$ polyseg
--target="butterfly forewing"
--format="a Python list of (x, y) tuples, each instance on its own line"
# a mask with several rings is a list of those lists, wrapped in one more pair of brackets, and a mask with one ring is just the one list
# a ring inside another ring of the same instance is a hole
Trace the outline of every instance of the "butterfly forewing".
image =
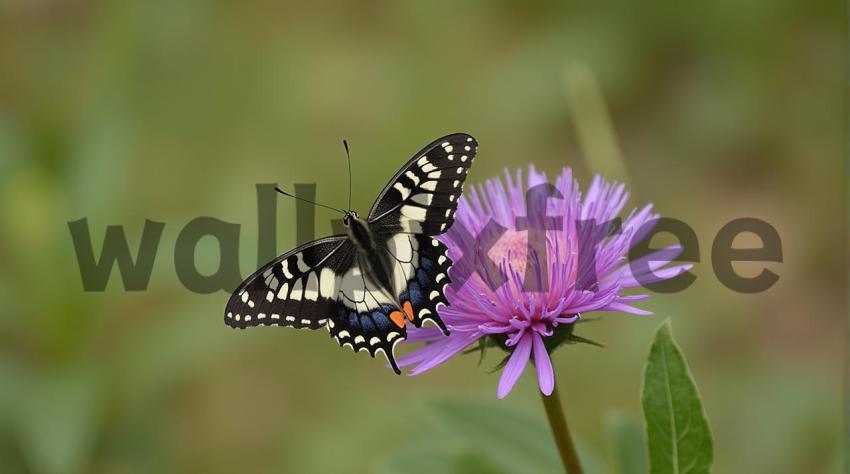
[(333, 236), (308, 243), (282, 255), (257, 271), (236, 289), (228, 302), (225, 314), (225, 323), (231, 327), (242, 328), (259, 325), (276, 325), (315, 329), (324, 326), (336, 309), (340, 275), (351, 266), (356, 254), (353, 246), (346, 236)]
[(463, 133), (450, 135), (434, 141), (412, 157), (393, 178), (379, 196), (369, 213), (369, 220), (375, 230), (381, 233), (390, 234), (398, 232), (431, 235), (437, 235), (444, 232), (452, 225), (457, 205), (468, 171), (477, 152), (477, 141), (472, 137)]

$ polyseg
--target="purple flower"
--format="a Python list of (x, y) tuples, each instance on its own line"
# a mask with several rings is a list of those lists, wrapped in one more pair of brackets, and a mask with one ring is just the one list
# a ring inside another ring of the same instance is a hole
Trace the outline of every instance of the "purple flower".
[[(547, 198), (545, 216), (562, 220), (561, 229), (545, 230), (545, 256), (527, 248), (530, 231), (518, 230), (517, 217), (522, 222), (527, 215), (526, 191), (549, 181), (531, 165), (526, 189), (519, 169), (514, 179), (506, 170), (504, 183), (498, 179), (489, 180), (483, 186), (471, 187), (459, 202), (455, 225), (440, 238), (449, 248), (449, 255), (456, 263), (451, 275), (472, 273), (465, 281), (453, 281), (445, 293), (451, 305), (440, 310), (440, 316), (452, 332), (447, 338), (436, 328), (410, 329), (407, 342), (429, 342), (398, 360), (400, 366), (415, 366), (409, 375), (417, 375), (446, 361), (475, 342), (489, 339), (510, 352), (499, 382), (497, 396), (502, 399), (510, 392), (531, 359), (536, 367), (540, 391), (549, 396), (554, 388), (554, 375), (549, 353), (565, 333), (572, 334), (573, 324), (584, 314), (595, 311), (618, 311), (640, 315), (651, 314), (631, 304), (649, 298), (648, 294), (622, 295), (624, 290), (674, 277), (689, 269), (690, 264), (662, 268), (678, 255), (680, 249), (672, 247), (654, 252), (642, 258), (647, 264), (642, 274), (633, 274), (626, 258), (630, 247), (648, 234), (657, 215), (651, 212), (651, 205), (632, 210), (622, 223), (619, 233), (609, 236), (610, 227), (605, 224), (618, 216), (628, 198), (623, 185), (608, 183), (597, 175), (583, 198), (569, 168), (565, 168), (554, 184), (561, 196)], [(484, 266), (480, 248), (464, 235), (479, 236), (490, 219), (507, 229), (487, 254), (499, 268)], [(476, 256), (471, 264), (460, 257), (470, 252)]]

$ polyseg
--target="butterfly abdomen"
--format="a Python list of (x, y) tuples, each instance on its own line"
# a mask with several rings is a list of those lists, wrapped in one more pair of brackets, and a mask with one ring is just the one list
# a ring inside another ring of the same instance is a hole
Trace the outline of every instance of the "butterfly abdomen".
[(346, 224), (349, 239), (353, 242), (358, 254), (357, 260), (365, 278), (374, 284), (390, 301), (394, 301), (398, 306), (398, 299), (393, 291), (392, 281), (393, 267), (388, 254), (380, 248), (374, 233), (367, 222), (356, 217), (350, 217)]

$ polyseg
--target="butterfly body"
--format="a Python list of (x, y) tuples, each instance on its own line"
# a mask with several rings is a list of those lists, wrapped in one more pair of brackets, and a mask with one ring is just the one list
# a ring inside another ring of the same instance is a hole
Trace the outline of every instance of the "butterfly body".
[(397, 308), (402, 308), (403, 305), (394, 294), (392, 281), (393, 263), (389, 252), (383, 250), (381, 244), (376, 240), (374, 232), (370, 229), (368, 221), (359, 218), (356, 213), (349, 211), (342, 221), (346, 225), (347, 234), (357, 251), (357, 259), (363, 271), (363, 275), (379, 291), (395, 303)]
[(412, 157), (390, 181), (375, 201), (367, 219), (361, 219), (354, 211), (347, 211), (343, 218), (346, 234), (328, 237), (305, 244), (280, 256), (255, 272), (234, 291), (225, 310), (225, 323), (232, 327), (243, 328), (259, 325), (275, 325), (314, 329), (325, 327), (341, 346), (350, 346), (357, 352), (365, 350), (373, 357), (381, 351), (397, 374), (401, 373), (392, 354), (395, 345), (407, 337), (407, 323), (419, 327), (428, 320), (448, 334), (448, 330), (438, 316), (438, 307), (448, 304), (443, 291), (450, 281), (448, 272), (452, 263), (446, 254), (447, 248), (434, 237), (446, 231), (451, 225), (465, 178), (476, 152), (477, 142), (467, 134), (453, 134), (434, 141)]

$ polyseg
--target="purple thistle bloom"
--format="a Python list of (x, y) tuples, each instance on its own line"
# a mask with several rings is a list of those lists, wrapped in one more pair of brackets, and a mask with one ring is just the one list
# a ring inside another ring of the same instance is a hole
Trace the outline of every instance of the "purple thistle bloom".
[[(565, 168), (554, 184), (561, 196), (547, 199), (545, 217), (562, 219), (561, 229), (545, 231), (546, 256), (528, 249), (529, 231), (517, 229), (517, 218), (524, 219), (527, 213), (526, 190), (548, 182), (547, 177), (530, 166), (527, 187), (523, 186), (522, 172), (518, 170), (514, 179), (505, 171), (506, 186), (500, 179), (488, 180), (483, 186), (471, 187), (460, 200), (455, 225), (440, 238), (449, 247), (449, 256), (456, 262), (451, 274), (471, 275), (463, 281), (453, 281), (445, 291), (451, 306), (440, 309), (440, 316), (452, 332), (447, 338), (436, 328), (409, 329), (407, 342), (426, 342), (430, 343), (399, 359), (399, 366), (415, 366), (409, 375), (416, 375), (435, 367), (479, 340), (493, 338), (510, 353), (499, 381), (497, 396), (502, 399), (510, 392), (530, 360), (535, 364), (541, 393), (551, 394), (554, 387), (554, 375), (547, 342), (557, 345), (558, 338), (551, 337), (567, 329), (584, 314), (594, 311), (620, 311), (639, 315), (652, 314), (631, 305), (647, 298), (647, 294), (621, 295), (621, 291), (675, 277), (692, 266), (681, 265), (664, 268), (681, 250), (674, 247), (656, 251), (642, 258), (648, 265), (642, 274), (633, 274), (626, 257), (631, 246), (646, 237), (658, 215), (651, 212), (651, 205), (633, 210), (623, 222), (619, 233), (606, 237), (611, 231), (607, 223), (618, 216), (628, 197), (623, 185), (608, 183), (597, 175), (583, 199), (569, 168)], [(491, 218), (507, 230), (487, 254), (499, 269), (482, 265), (481, 251), (475, 241), (464, 237), (466, 232), (478, 237)], [(470, 252), (477, 257), (470, 263), (460, 257)], [(505, 281), (500, 287), (493, 283)]]

